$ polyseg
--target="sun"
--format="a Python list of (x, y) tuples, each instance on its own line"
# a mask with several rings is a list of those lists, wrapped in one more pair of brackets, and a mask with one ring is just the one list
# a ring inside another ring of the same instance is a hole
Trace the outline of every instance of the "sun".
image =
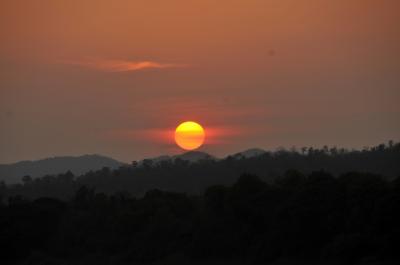
[(201, 125), (195, 122), (191, 121), (187, 121), (182, 123), (176, 128), (175, 133), (175, 141), (178, 146), (185, 150), (193, 150), (198, 148), (204, 143), (205, 137), (205, 131)]

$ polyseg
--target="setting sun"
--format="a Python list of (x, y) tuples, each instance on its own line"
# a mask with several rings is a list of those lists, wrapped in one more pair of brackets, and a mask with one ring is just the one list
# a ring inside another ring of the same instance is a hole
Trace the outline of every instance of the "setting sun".
[(186, 150), (193, 150), (199, 148), (204, 142), (205, 136), (205, 132), (202, 126), (199, 124), (195, 122), (191, 121), (181, 123), (176, 129), (175, 132), (175, 140), (178, 146)]

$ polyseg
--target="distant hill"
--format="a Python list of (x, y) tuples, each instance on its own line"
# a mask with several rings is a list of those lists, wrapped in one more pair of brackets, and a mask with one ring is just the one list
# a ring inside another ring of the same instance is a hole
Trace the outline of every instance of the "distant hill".
[(139, 162), (139, 165), (142, 165), (144, 160), (148, 160), (152, 161), (152, 163), (156, 165), (164, 161), (169, 161), (173, 162), (177, 159), (179, 159), (187, 161), (194, 163), (194, 162), (198, 162), (204, 160), (217, 160), (217, 158), (207, 153), (199, 151), (189, 151), (182, 154), (177, 155), (173, 156), (163, 155), (152, 158), (145, 159)]
[(231, 156), (237, 159), (247, 158), (256, 157), (265, 154), (266, 152), (265, 150), (258, 148), (251, 148), (253, 149), (248, 149), (244, 151), (237, 153)]
[(45, 175), (50, 175), (64, 173), (69, 170), (75, 175), (80, 175), (86, 173), (91, 170), (98, 170), (104, 167), (108, 167), (112, 169), (115, 169), (124, 164), (123, 163), (108, 157), (97, 155), (85, 155), (76, 157), (69, 156), (49, 158), (33, 161), (23, 161), (12, 164), (6, 164), (0, 165), (0, 181), (4, 181), (8, 184), (16, 183), (20, 182), (22, 177), (29, 174), (32, 178), (41, 177)]
[(178, 158), (184, 160), (186, 160), (192, 162), (197, 162), (203, 160), (212, 160), (216, 159), (215, 157), (207, 153), (198, 151), (190, 151), (183, 154), (179, 155), (173, 157), (173, 159), (177, 159)]

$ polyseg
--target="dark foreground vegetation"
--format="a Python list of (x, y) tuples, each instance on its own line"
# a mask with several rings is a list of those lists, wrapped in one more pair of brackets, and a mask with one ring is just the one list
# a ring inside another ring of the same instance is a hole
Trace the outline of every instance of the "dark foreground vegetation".
[(1, 264), (193, 264), (220, 264), (213, 261), (223, 261), (229, 264), (272, 264), (284, 260), (288, 262), (275, 264), (297, 264), (289, 261), (303, 262), (303, 264), (397, 264), (400, 260), (400, 178), (389, 180), (378, 175), (363, 173), (348, 173), (335, 177), (325, 171), (317, 171), (306, 175), (292, 170), (268, 183), (254, 175), (244, 174), (231, 186), (210, 186), (200, 195), (189, 195), (185, 193), (167, 192), (155, 189), (147, 192), (140, 198), (131, 197), (127, 192), (110, 195), (95, 192), (92, 188), (80, 187), (70, 201), (63, 201), (52, 198), (43, 198), (28, 200), (20, 196), (12, 196), (0, 205), (0, 236)]

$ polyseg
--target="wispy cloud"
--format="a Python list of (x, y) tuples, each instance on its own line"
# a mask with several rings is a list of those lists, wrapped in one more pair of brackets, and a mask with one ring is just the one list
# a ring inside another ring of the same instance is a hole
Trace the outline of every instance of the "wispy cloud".
[(171, 68), (186, 67), (186, 65), (182, 64), (169, 63), (165, 63), (153, 61), (141, 61), (119, 60), (106, 60), (102, 59), (102, 60), (97, 59), (95, 60), (69, 61), (63, 61), (63, 63), (75, 65), (79, 65), (80, 66), (107, 72), (119, 72), (138, 71), (146, 69), (160, 69)]

